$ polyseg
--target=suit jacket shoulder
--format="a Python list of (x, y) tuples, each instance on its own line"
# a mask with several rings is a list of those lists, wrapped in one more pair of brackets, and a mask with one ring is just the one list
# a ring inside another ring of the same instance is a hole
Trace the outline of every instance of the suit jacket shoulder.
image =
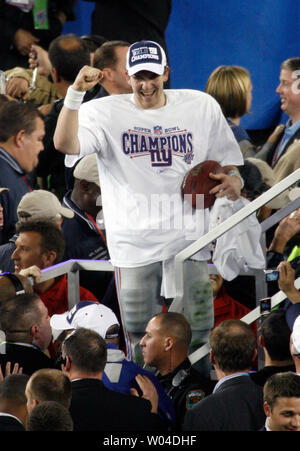
[(158, 415), (151, 413), (151, 406), (150, 402), (144, 399), (137, 397), (112, 391), (106, 388), (100, 379), (83, 379), (72, 382), (72, 397), (70, 409), (74, 424), (74, 430), (89, 431), (138, 431), (165, 430), (164, 424)]
[(238, 376), (223, 382), (216, 392), (203, 399), (186, 413), (184, 425), (184, 430), (211, 431), (256, 431), (263, 426), (265, 419), (265, 415), (263, 409), (263, 389), (255, 384), (248, 376)]
[(9, 360), (14, 366), (14, 363), (18, 363), (23, 369), (23, 374), (32, 375), (36, 370), (44, 368), (55, 368), (55, 362), (51, 359), (43, 352), (38, 349), (32, 347), (24, 346), (12, 343), (1, 345), (2, 346), (6, 346), (5, 353), (0, 353), (0, 364), (2, 368), (2, 371), (5, 371), (5, 365)]
[(15, 418), (11, 416), (3, 414), (4, 415), (0, 414), (0, 432), (9, 431), (25, 431), (25, 429), (21, 423)]

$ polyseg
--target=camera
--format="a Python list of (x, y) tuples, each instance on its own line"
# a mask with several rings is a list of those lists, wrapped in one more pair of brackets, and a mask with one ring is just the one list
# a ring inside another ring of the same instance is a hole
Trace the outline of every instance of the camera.
[(266, 282), (268, 282), (277, 281), (279, 277), (279, 271), (276, 269), (271, 269), (269, 270), (264, 270), (266, 278)]
[(265, 315), (269, 313), (270, 313), (271, 309), (271, 297), (267, 297), (269, 298), (264, 298), (259, 301), (260, 305), (260, 313), (261, 315)]

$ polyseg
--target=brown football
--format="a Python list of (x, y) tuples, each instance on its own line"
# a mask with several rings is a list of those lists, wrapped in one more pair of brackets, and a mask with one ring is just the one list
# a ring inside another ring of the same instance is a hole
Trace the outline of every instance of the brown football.
[[(209, 194), (209, 191), (220, 183), (220, 181), (216, 181), (209, 177), (209, 173), (219, 174), (223, 172), (222, 166), (216, 161), (211, 160), (207, 160), (197, 165), (190, 170), (185, 176), (182, 185), (182, 194), (185, 198), (192, 206), (194, 208), (209, 208), (214, 204), (215, 200), (215, 194)], [(197, 195), (201, 194), (204, 195), (204, 202), (202, 207), (202, 201), (197, 200)], [(192, 195), (190, 196), (184, 196), (186, 195)]]

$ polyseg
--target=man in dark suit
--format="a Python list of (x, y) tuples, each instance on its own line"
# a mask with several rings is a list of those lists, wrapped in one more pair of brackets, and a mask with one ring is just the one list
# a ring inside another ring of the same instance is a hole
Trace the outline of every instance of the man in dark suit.
[(50, 344), (52, 333), (50, 324), (50, 320), (47, 309), (38, 295), (34, 293), (29, 293), (16, 296), (12, 298), (2, 301), (0, 305), (0, 330), (4, 331), (7, 340), (0, 344), (0, 362), (3, 374), (5, 373), (5, 366), (8, 361), (13, 365), (17, 362), (23, 369), (23, 373), (29, 375), (41, 368), (54, 368), (54, 363), (44, 352)]
[(12, 374), (5, 377), (0, 383), (0, 431), (25, 431), (25, 427), (27, 415), (27, 410), (26, 406), (27, 400), (25, 394), (25, 388), (29, 377), (24, 374)]
[(240, 320), (232, 319), (223, 321), (210, 333), (210, 344), (211, 348), (210, 359), (217, 373), (218, 381), (212, 394), (200, 401), (185, 413), (184, 430), (192, 431), (254, 431), (263, 426), (265, 419), (263, 408), (263, 390), (249, 378), (249, 371), (256, 356), (256, 338), (250, 326)]
[(62, 345), (62, 369), (72, 382), (72, 396), (70, 410), (74, 425), (74, 431), (161, 431), (165, 429), (161, 419), (157, 414), (158, 396), (155, 387), (147, 377), (138, 375), (136, 379), (141, 389), (142, 397), (138, 396), (137, 389), (131, 396), (113, 391), (106, 388), (101, 380), (106, 362), (107, 354), (107, 349), (105, 341), (97, 332), (83, 328), (78, 328), (66, 338)]

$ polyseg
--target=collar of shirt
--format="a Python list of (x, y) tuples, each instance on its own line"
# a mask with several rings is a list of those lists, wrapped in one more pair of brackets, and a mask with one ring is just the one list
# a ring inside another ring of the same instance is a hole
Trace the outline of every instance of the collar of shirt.
[(0, 416), (7, 416), (15, 419), (22, 424), (21, 420), (17, 417), (13, 415), (3, 412), (0, 412)]
[(34, 344), (19, 342), (12, 342), (8, 341), (4, 341), (0, 343), (0, 346), (8, 344), (17, 345), (27, 347), (33, 348), (38, 350), (41, 351), (40, 347)]
[(17, 172), (22, 175), (26, 174), (25, 173), (16, 160), (4, 149), (0, 147), (0, 159), (4, 160), (10, 166)]
[(285, 128), (284, 133), (280, 146), (280, 152), (282, 151), (285, 145), (290, 138), (297, 132), (300, 127), (300, 120), (297, 121), (293, 124), (291, 124), (290, 118), (287, 123)]
[(265, 427), (266, 431), (271, 431), (271, 429), (269, 427), (269, 419), (267, 416), (265, 423)]
[(243, 372), (239, 372), (237, 373), (231, 374), (219, 380), (217, 384), (216, 384), (214, 388), (213, 393), (215, 393), (218, 388), (219, 388), (222, 383), (230, 379), (232, 379), (236, 377), (243, 376), (249, 376), (249, 373)]

